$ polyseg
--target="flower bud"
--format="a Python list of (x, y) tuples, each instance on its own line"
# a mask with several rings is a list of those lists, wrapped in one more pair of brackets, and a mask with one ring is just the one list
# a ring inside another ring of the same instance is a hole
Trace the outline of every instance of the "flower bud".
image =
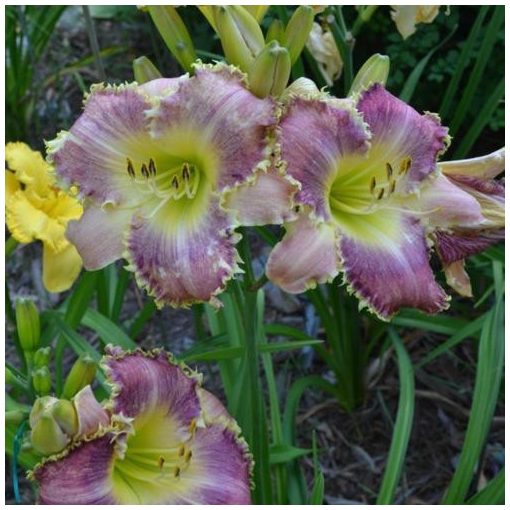
[(142, 56), (133, 61), (133, 69), (135, 80), (138, 84), (142, 84), (152, 80), (157, 79), (163, 77), (159, 71), (149, 58)]
[(192, 64), (196, 59), (196, 53), (189, 33), (185, 25), (175, 7), (162, 6), (149, 6), (148, 11), (157, 29), (171, 52), (185, 70), (192, 71)]
[(253, 62), (255, 58), (264, 47), (264, 36), (258, 23), (248, 11), (240, 6), (220, 6), (214, 8), (215, 22), (225, 55), (227, 59), (230, 63), (239, 67), (246, 72)]
[(285, 30), (282, 21), (278, 19), (274, 19), (269, 26), (266, 36), (266, 42), (268, 43), (274, 40), (282, 44), (283, 39)]
[(287, 49), (279, 45), (277, 41), (271, 41), (260, 53), (252, 65), (248, 74), (248, 79), (252, 92), (259, 97), (265, 97), (269, 95), (278, 96), (283, 92), (289, 80), (291, 68), (289, 53)]
[(313, 10), (310, 6), (302, 5), (297, 8), (289, 21), (285, 30), (283, 42), (284, 46), (289, 50), (291, 65), (295, 63), (300, 55), (308, 39), (313, 24), (314, 14)]
[(45, 366), (35, 370), (32, 374), (32, 380), (34, 389), (38, 395), (44, 396), (49, 394), (52, 386), (50, 373), (47, 367)]
[(16, 409), (14, 410), (6, 411), (5, 414), (5, 421), (6, 425), (18, 425), (26, 418), (27, 414), (26, 412), (20, 409)]
[(269, 7), (269, 5), (246, 5), (245, 4), (244, 9), (249, 12), (256, 21), (260, 24), (263, 18)]
[(43, 347), (38, 349), (35, 353), (33, 359), (35, 369), (36, 368), (41, 368), (48, 365), (51, 355), (51, 349), (48, 345), (47, 347)]
[(33, 447), (41, 453), (47, 455), (57, 453), (61, 451), (70, 443), (72, 438), (76, 433), (78, 429), (78, 422), (76, 410), (71, 402), (64, 400), (60, 400), (54, 397), (47, 396), (36, 399), (30, 413), (29, 422), (32, 430), (31, 435), (31, 440)]
[(71, 398), (83, 388), (93, 382), (96, 372), (96, 363), (87, 353), (79, 357), (71, 369), (66, 379), (62, 393), (62, 397), (69, 399)]
[(26, 299), (19, 299), (16, 304), (16, 321), (19, 340), (23, 351), (30, 357), (39, 346), (40, 340), (40, 330), (39, 313), (33, 301)]
[(356, 94), (369, 87), (371, 84), (378, 83), (385, 85), (389, 74), (390, 64), (390, 60), (388, 56), (379, 54), (374, 54), (365, 62), (354, 78), (349, 94), (350, 95)]
[(31, 432), (31, 441), (34, 448), (44, 455), (49, 455), (57, 453), (63, 450), (70, 442), (70, 438), (59, 426), (53, 417), (50, 412), (44, 412), (39, 418)]

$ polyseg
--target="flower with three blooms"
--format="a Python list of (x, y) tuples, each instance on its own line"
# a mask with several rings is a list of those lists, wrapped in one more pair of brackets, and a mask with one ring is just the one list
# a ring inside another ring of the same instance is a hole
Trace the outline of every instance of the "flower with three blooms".
[[(143, 85), (94, 86), (86, 100), (84, 112), (68, 132), (64, 132), (48, 145), (48, 153), (60, 178), (69, 185), (78, 185), (85, 209), (82, 219), (70, 223), (67, 234), (77, 248), (88, 270), (99, 269), (122, 257), (126, 258), (140, 285), (146, 288), (159, 305), (185, 306), (197, 301), (214, 300), (214, 296), (223, 290), (227, 282), (239, 269), (235, 245), (240, 236), (233, 231), (240, 224), (278, 223), (289, 216), (290, 200), (293, 185), (284, 179), (277, 179), (271, 169), (275, 153), (271, 142), (276, 122), (276, 107), (273, 99), (256, 97), (247, 88), (245, 75), (234, 67), (221, 64), (215, 66), (196, 64), (194, 76), (154, 80)], [(251, 204), (242, 200), (246, 186), (256, 193)], [(280, 209), (267, 208), (266, 204), (273, 201), (281, 204)]]
[(447, 130), (433, 113), (420, 114), (385, 90), (381, 84), (373, 84), (351, 98), (340, 100), (323, 93), (304, 82), (291, 85), (285, 95), (285, 105), (278, 129), (277, 141), (281, 150), (281, 164), (300, 187), (295, 199), (300, 211), (296, 219), (285, 224), (286, 234), (270, 253), (266, 273), (271, 280), (290, 293), (301, 293), (319, 283), (330, 281), (342, 271), (349, 290), (357, 295), (362, 303), (384, 319), (388, 319), (400, 308), (406, 306), (432, 313), (447, 309), (449, 298), (436, 282), (429, 263), (429, 239), (444, 236), (439, 227), (468, 229), (477, 232), (489, 225), (478, 202), (487, 198), (479, 184), (463, 182), (472, 189), (468, 192), (458, 187), (459, 178), (448, 179), (438, 170), (437, 159), (449, 143)]
[[(61, 428), (57, 430), (55, 445), (61, 445), (62, 451), (46, 458), (29, 474), (39, 484), (39, 502), (47, 504), (248, 504), (250, 500), (251, 457), (237, 425), (216, 397), (202, 388), (200, 375), (177, 363), (163, 350), (123, 352), (119, 347), (108, 347), (103, 366), (112, 389), (110, 400), (103, 406), (96, 402), (88, 385), (73, 399), (82, 398), (74, 405), (77, 410), (75, 419), (55, 419)], [(39, 415), (51, 412), (56, 403), (49, 396), (44, 406), (31, 419), (37, 429)]]
[(66, 227), (69, 221), (79, 219), (83, 211), (82, 207), (74, 195), (65, 192), (58, 187), (51, 166), (46, 163), (39, 152), (33, 151), (26, 144), (19, 142), (11, 142), (5, 146), (5, 156), (7, 167), (5, 172), (6, 194), (6, 224), (14, 239), (21, 243), (29, 243), (39, 239), (43, 244), (43, 284), (49, 292), (61, 292), (69, 289), (79, 274), (82, 266), (81, 259), (75, 247), (65, 237)]

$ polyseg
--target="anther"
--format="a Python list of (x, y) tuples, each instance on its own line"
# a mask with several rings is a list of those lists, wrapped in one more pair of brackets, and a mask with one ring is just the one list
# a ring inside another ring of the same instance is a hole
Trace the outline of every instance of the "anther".
[(192, 451), (190, 450), (186, 453), (185, 460), (187, 462), (189, 462), (192, 457)]
[(185, 447), (186, 446), (182, 445), (179, 450), (178, 455), (180, 457), (184, 456), (185, 452)]
[(152, 158), (149, 161), (149, 167), (148, 165), (149, 174), (153, 176), (157, 175), (156, 174), (156, 167), (154, 162)]
[(142, 175), (147, 179), (149, 176), (149, 171), (146, 164), (142, 164), (141, 171)]
[(407, 157), (403, 159), (400, 164), (399, 174), (405, 174), (409, 170), (412, 163), (412, 159), (409, 157)]
[(165, 462), (165, 458), (162, 456), (160, 456), (158, 460), (158, 466), (160, 470), (162, 470)]
[(383, 198), (385, 189), (383, 188), (381, 188), (378, 193), (377, 198), (377, 200), (381, 200)]
[(388, 182), (390, 180), (393, 174), (393, 169), (390, 163), (388, 161), (386, 164), (386, 170)]
[(133, 178), (135, 177), (135, 172), (134, 167), (132, 162), (128, 157), (127, 160), (127, 171), (130, 177)]
[(190, 178), (190, 168), (188, 163), (187, 162), (183, 164), (182, 169), (182, 176), (185, 181), (188, 181)]
[(376, 186), (376, 180), (374, 176), (372, 176), (370, 183), (370, 190), (371, 194), (373, 194)]
[(391, 180), (390, 183), (390, 189), (389, 193), (392, 194), (394, 193), (396, 186), (396, 182), (395, 180)]
[(177, 176), (174, 175), (174, 176), (171, 183), (172, 187), (174, 187), (176, 189), (180, 188), (179, 187), (179, 182)]
[(194, 433), (196, 429), (197, 423), (195, 418), (194, 417), (191, 421), (189, 428), (189, 429), (192, 434)]
[(177, 478), (181, 475), (180, 474), (181, 471), (179, 467), (175, 467), (174, 469), (174, 473), (173, 473), (175, 478)]

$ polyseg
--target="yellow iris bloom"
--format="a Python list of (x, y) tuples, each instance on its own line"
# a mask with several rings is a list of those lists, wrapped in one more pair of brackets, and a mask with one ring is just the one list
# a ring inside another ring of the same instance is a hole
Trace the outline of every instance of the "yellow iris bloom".
[(80, 218), (84, 210), (76, 198), (57, 187), (52, 167), (47, 164), (40, 153), (32, 150), (29, 146), (21, 142), (7, 143), (5, 150), (6, 170), (5, 174), (6, 194), (6, 224), (14, 239), (21, 243), (28, 243), (38, 240), (43, 241), (43, 284), (49, 292), (61, 292), (69, 289), (79, 274), (82, 266), (82, 261), (75, 247), (64, 237), (68, 221)]

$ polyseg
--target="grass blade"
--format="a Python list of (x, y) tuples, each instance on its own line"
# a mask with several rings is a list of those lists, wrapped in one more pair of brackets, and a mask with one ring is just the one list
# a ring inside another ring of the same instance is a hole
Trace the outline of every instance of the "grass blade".
[(504, 361), (504, 339), (502, 281), (502, 264), (494, 262), (494, 272), (497, 298), (495, 304), (485, 320), (480, 338), (478, 354), (478, 362), (472, 406), (465, 439), (458, 465), (447, 492), (443, 500), (443, 504), (463, 504), (472, 481), (474, 472), (485, 443), (499, 395)]
[(504, 468), (487, 484), (487, 486), (477, 493), (467, 501), (468, 504), (477, 505), (503, 505), (505, 501), (505, 472)]
[(137, 344), (119, 327), (109, 319), (94, 309), (89, 308), (83, 317), (82, 322), (83, 325), (93, 330), (98, 334), (105, 345), (111, 343), (111, 344), (120, 346), (125, 350), (131, 350), (136, 348)]
[(377, 500), (377, 504), (392, 504), (396, 489), (401, 476), (413, 423), (415, 398), (414, 373), (412, 364), (404, 346), (400, 338), (394, 330), (390, 328), (389, 335), (396, 352), (399, 368), (400, 394), (396, 419), (389, 453), (381, 488)]

